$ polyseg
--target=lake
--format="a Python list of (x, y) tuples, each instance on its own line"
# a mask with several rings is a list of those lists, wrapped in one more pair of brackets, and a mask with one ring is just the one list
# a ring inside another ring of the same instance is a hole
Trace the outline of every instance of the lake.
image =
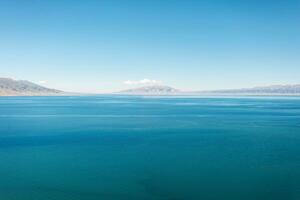
[(0, 97), (0, 200), (127, 200), (296, 200), (300, 200), (300, 97), (186, 97), (116, 96), (103, 95), (98, 96), (34, 97)]

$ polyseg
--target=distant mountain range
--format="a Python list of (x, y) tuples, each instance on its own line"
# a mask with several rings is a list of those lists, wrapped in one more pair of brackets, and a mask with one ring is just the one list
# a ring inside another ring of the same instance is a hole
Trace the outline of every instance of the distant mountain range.
[(179, 94), (182, 92), (179, 90), (168, 86), (158, 85), (152, 85), (150, 86), (146, 86), (132, 89), (126, 90), (124, 90), (117, 93), (121, 94), (125, 94), (142, 95), (170, 95)]
[(8, 78), (0, 78), (0, 96), (34, 96), (53, 95), (60, 95), (65, 93), (63, 91), (47, 88), (31, 82), (24, 80), (15, 80)]
[(152, 86), (148, 86), (142, 87), (126, 90), (120, 91), (119, 94), (145, 95), (300, 95), (300, 85), (278, 85), (262, 87), (247, 88), (241, 89), (234, 89), (206, 91), (182, 91), (168, 86), (154, 85)]
[[(300, 95), (300, 84), (297, 85), (276, 85), (263, 87), (259, 87), (239, 89), (230, 89), (207, 91), (182, 91), (168, 86), (160, 85), (152, 85), (125, 90), (113, 94), (139, 95)], [(84, 94), (67, 93), (59, 90), (47, 88), (37, 84), (24, 80), (16, 80), (9, 78), (0, 78), (0, 96), (38, 96), (61, 95), (82, 95)]]
[(300, 84), (296, 85), (278, 85), (259, 87), (250, 88), (238, 89), (227, 89), (223, 90), (207, 91), (201, 91), (197, 93), (201, 94), (205, 93), (212, 94), (217, 94), (242, 95), (300, 95)]

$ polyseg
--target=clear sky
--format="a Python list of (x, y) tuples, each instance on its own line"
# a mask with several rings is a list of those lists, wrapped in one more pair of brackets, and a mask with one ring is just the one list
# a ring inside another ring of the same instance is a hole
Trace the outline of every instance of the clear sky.
[(69, 91), (92, 92), (106, 92), (144, 85), (148, 83), (160, 83), (187, 90), (198, 90), (247, 87), (277, 84), (300, 84), (300, 0), (114, 0), (0, 0), (0, 77), (9, 77), (17, 79), (24, 79), (40, 83), (46, 86)]

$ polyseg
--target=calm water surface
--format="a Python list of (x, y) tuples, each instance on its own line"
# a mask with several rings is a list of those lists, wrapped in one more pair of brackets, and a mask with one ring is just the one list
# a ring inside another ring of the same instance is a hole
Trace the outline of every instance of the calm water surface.
[(139, 97), (117, 96), (99, 96), (95, 97), (0, 97), (0, 200), (7, 200), (166, 200), (300, 200), (300, 98), (235, 98)]

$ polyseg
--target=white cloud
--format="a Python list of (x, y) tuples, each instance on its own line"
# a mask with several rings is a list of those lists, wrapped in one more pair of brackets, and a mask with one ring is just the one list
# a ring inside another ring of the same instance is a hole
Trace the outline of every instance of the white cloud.
[(135, 80), (137, 81), (133, 80), (127, 80), (123, 82), (124, 84), (129, 85), (135, 85), (150, 84), (160, 84), (163, 82), (158, 80), (144, 79), (140, 79), (142, 80)]
[(48, 82), (44, 80), (42, 80), (37, 82), (40, 84), (46, 84)]

